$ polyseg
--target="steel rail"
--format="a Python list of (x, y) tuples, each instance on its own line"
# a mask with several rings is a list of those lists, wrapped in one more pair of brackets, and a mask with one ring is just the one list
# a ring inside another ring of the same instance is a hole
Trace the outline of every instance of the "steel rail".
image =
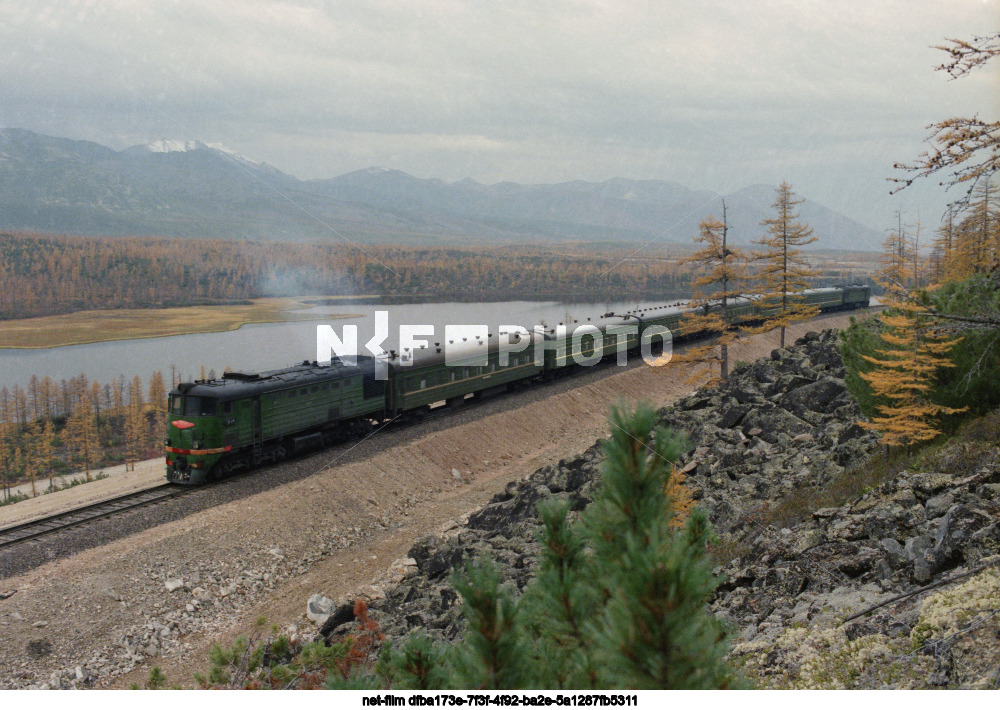
[(133, 492), (70, 510), (0, 529), (0, 549), (43, 536), (108, 517), (117, 513), (138, 508), (182, 495), (193, 490), (166, 483), (155, 487)]

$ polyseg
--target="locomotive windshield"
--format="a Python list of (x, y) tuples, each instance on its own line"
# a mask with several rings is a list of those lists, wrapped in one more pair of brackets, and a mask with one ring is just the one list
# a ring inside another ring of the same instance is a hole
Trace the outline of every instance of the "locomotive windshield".
[(208, 397), (188, 396), (181, 396), (177, 395), (172, 397), (170, 403), (170, 412), (175, 415), (196, 416), (214, 416), (217, 410), (216, 399)]

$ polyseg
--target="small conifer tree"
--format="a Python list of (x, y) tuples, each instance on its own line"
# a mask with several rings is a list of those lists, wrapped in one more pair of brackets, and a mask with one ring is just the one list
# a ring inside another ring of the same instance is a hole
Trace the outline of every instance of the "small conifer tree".
[(517, 625), (518, 606), (509, 589), (501, 586), (499, 573), (489, 559), (484, 558), (467, 562), (463, 575), (453, 575), (453, 583), (463, 599), (463, 610), (469, 626), (463, 643), (454, 650), (452, 661), (452, 682), (454, 687), (496, 690), (526, 687), (528, 676), (526, 650), (522, 643), (520, 630)]
[(720, 623), (705, 608), (717, 584), (705, 552), (709, 534), (704, 511), (694, 510), (681, 532), (669, 528), (675, 513), (667, 491), (674, 463), (687, 447), (683, 439), (658, 426), (655, 409), (641, 405), (633, 414), (616, 407), (611, 414), (612, 436), (605, 446), (605, 463), (598, 493), (582, 518), (598, 572), (594, 577), (605, 603), (591, 632), (599, 671), (598, 687), (693, 689), (732, 687), (737, 680), (724, 661), (726, 635)]
[(707, 601), (717, 585), (705, 550), (710, 534), (705, 512), (695, 509), (680, 530), (670, 527), (677, 514), (668, 491), (675, 461), (686, 446), (682, 439), (657, 426), (656, 410), (642, 405), (634, 413), (615, 408), (611, 414), (612, 436), (606, 443), (602, 479), (594, 500), (578, 520), (571, 522), (568, 504), (540, 505), (542, 552), (535, 577), (517, 602), (500, 583), (500, 575), (487, 559), (468, 563), (464, 574), (453, 577), (463, 599), (469, 630), (462, 644), (444, 651), (412, 638), (401, 653), (390, 653), (392, 669), (386, 674), (409, 687), (425, 687), (436, 675), (458, 688), (731, 688), (742, 682), (726, 662), (725, 630), (707, 610)]

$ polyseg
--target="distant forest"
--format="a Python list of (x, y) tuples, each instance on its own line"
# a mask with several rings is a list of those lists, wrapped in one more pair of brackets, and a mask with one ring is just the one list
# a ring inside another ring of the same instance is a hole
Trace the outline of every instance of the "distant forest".
[(623, 261), (617, 255), (562, 255), (531, 246), (498, 249), (365, 246), (361, 249), (345, 244), (239, 242), (169, 238), (74, 237), (19, 233), (0, 233), (0, 319), (22, 318), (92, 309), (141, 308), (235, 302), (258, 297), (311, 294), (510, 299), (557, 295), (618, 296), (685, 292), (689, 276), (674, 260)]
[[(354, 246), (340, 243), (278, 243), (166, 238), (57, 236), (32, 233), (0, 232), (0, 319), (25, 318), (94, 309), (143, 308), (232, 303), (265, 296), (322, 295), (368, 295), (420, 299), (504, 300), (573, 297), (602, 299), (669, 298), (688, 294), (692, 269), (677, 262), (688, 253), (675, 246), (671, 255), (660, 249), (636, 254), (609, 246), (603, 250), (525, 246), (481, 247)], [(828, 270), (817, 283), (843, 276)]]

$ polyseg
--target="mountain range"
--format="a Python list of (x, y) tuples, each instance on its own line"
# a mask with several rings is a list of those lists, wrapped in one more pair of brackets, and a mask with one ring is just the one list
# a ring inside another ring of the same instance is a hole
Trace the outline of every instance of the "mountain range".
[[(399, 242), (448, 245), (573, 241), (632, 244), (649, 242), (690, 244), (699, 222), (710, 213), (721, 216), (721, 201), (724, 197), (734, 244), (747, 244), (762, 233), (761, 220), (773, 216), (774, 186), (756, 184), (724, 196), (666, 181), (617, 178), (598, 183), (581, 181), (533, 185), (505, 182), (487, 185), (468, 179), (455, 182), (418, 178), (397, 170), (373, 167), (326, 179), (300, 180), (267, 164), (240, 155), (220, 145), (194, 141), (163, 140), (118, 151), (93, 142), (48, 136), (12, 127), (0, 132), (0, 228), (86, 235), (147, 235), (289, 241), (347, 238), (363, 242)], [(877, 231), (807, 198), (797, 210), (820, 238), (814, 248), (877, 250), (882, 237)]]

